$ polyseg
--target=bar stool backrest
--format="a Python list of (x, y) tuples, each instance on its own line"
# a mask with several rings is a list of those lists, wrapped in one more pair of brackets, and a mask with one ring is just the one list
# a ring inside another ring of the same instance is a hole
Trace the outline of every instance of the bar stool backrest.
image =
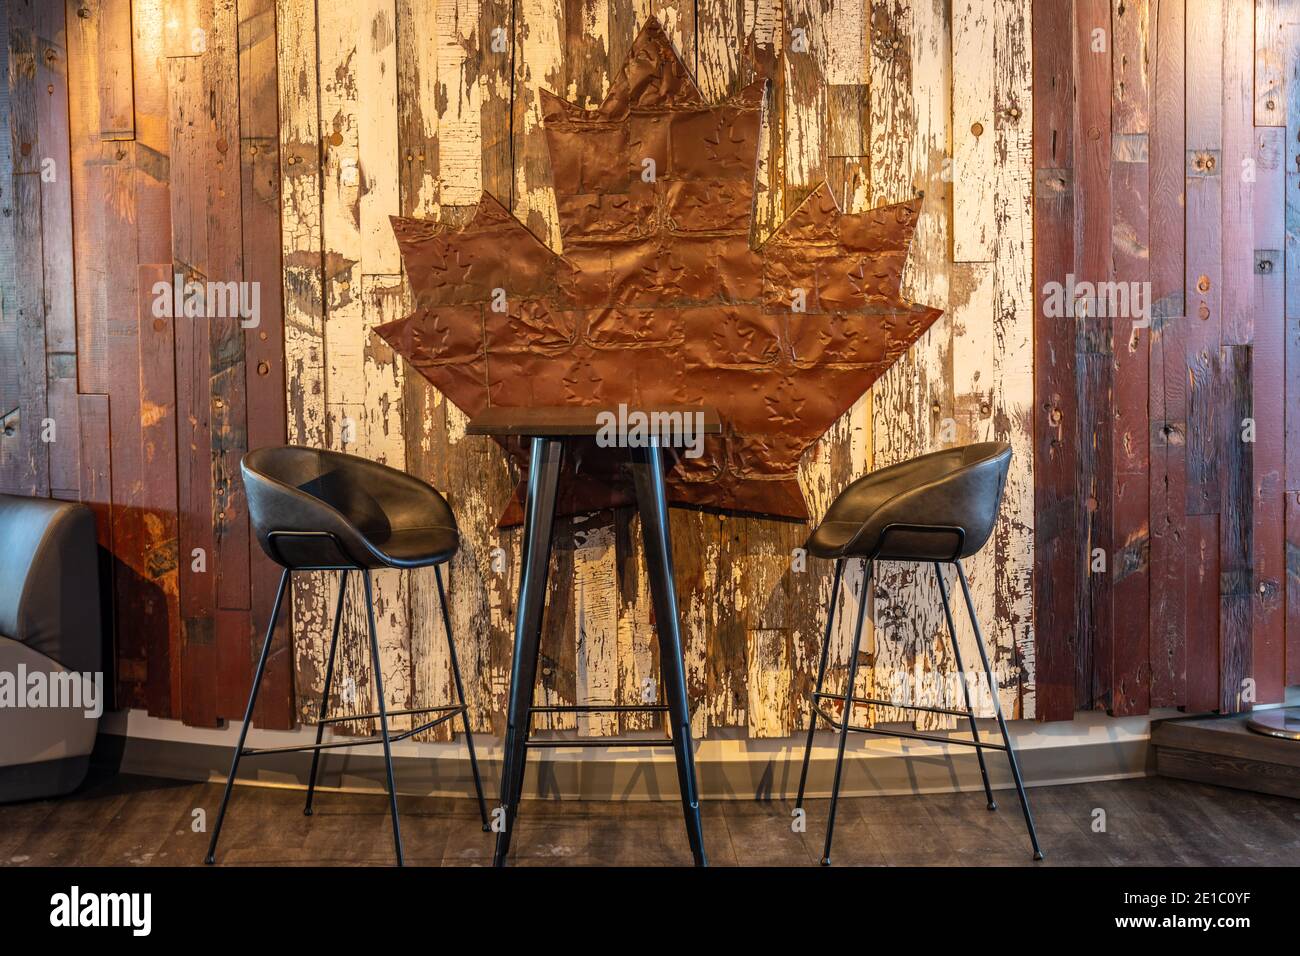
[(376, 550), (367, 539), (378, 540), (397, 530), (436, 526), (456, 529), (455, 520), (445, 499), (429, 485), (396, 469), (356, 456), (300, 446), (272, 446), (247, 453), (241, 463), (252, 528), (264, 552), (276, 563), (294, 570), (374, 567)]

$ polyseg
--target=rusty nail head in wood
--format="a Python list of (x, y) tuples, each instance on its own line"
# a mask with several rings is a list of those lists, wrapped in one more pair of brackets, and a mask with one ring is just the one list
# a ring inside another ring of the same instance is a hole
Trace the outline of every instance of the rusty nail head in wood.
[(1088, 139), (1095, 140), (1100, 139), (1100, 129), (1096, 126), (1090, 126), (1087, 132)]
[(265, 361), (260, 361), (257, 366), (257, 370), (258, 374), (264, 376), (268, 374), (270, 369), (269, 364)]
[(982, 123), (978, 122), (972, 123), (971, 130), (972, 134), (977, 137), (981, 136), (984, 130)]
[(1197, 287), (1198, 291), (1203, 293), (1208, 291), (1211, 285), (1209, 277), (1206, 275), (1202, 275), (1198, 278)]
[(162, 332), (166, 326), (165, 320), (161, 318), (155, 318), (152, 324), (155, 331)]

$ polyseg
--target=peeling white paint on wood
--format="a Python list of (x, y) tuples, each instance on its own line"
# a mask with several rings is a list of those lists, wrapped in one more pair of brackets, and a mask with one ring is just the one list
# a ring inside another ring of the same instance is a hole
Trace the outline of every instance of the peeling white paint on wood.
[(401, 269), (400, 255), (389, 217), (399, 212), (397, 120), (397, 55), (394, 0), (348, 0), (359, 3), (362, 11), (360, 26), (363, 33), (357, 38), (356, 76), (361, 102), (357, 116), (358, 136), (359, 219), (365, 274), (398, 274)]
[(991, 260), (996, 228), (993, 215), (994, 119), (994, 0), (954, 0), (952, 12), (952, 126), (953, 258), (957, 263)]
[[(289, 443), (318, 447), (327, 446), (325, 403), (324, 338), (322, 299), (319, 144), (316, 13), (314, 0), (277, 0), (277, 65), (280, 96), (281, 224), (284, 282), (285, 363), (288, 419), (287, 436)], [(330, 625), (328, 574), (295, 574), (292, 592), (293, 647), (301, 716), (314, 720), (324, 672), (326, 647), (321, 638)], [(311, 685), (311, 694), (302, 685)]]
[(997, 155), (1002, 158), (994, 170), (995, 218), (999, 227), (994, 252), (994, 373), (997, 390), (994, 406), (994, 437), (1012, 444), (1013, 456), (1002, 508), (994, 533), (996, 596), (995, 613), (982, 621), (1000, 682), (1003, 706), (1008, 714), (1027, 719), (1035, 716), (1033, 681), (1035, 646), (1032, 582), (1034, 527), (1033, 377), (1034, 373), (1032, 240), (1033, 222), (1032, 4), (1030, 0), (997, 0), (995, 8), (995, 82)]
[[(464, 435), (465, 416), (432, 389), (419, 403), (367, 329), (406, 310), (386, 217), (392, 211), (452, 222), (462, 220), (490, 179), (529, 228), (560, 249), (549, 159), (537, 111), (539, 86), (594, 106), (646, 15), (657, 14), (710, 101), (735, 91), (753, 78), (752, 44), (772, 43), (784, 50), (765, 116), (756, 174), (755, 241), (774, 229), (789, 203), (827, 176), (844, 208), (856, 211), (926, 193), (904, 289), (914, 299), (949, 311), (925, 338), (808, 452), (799, 475), (815, 519), (850, 481), (877, 467), (948, 443), (993, 437), (1013, 442), (1016, 457), (994, 543), (967, 566), (1007, 702), (1032, 715), (1032, 538), (1029, 61), (1029, 0), (958, 0), (952, 13), (940, 0), (877, 0), (822, 9), (816, 2), (597, 0), (563, 8), (527, 0), (517, 6), (510, 52), (489, 51), (493, 22), (510, 8), (469, 0), (378, 0), (322, 6), (317, 63), (316, 4), (279, 0), (288, 384), (291, 440), (343, 448), (345, 420), (356, 426), (347, 450), (418, 469), (449, 497), (462, 531), (462, 550), (445, 570), (452, 623), (475, 727), (502, 731), (518, 580), (520, 532), (495, 527), (516, 476), (496, 442)], [(754, 518), (728, 518), (672, 510), (683, 642), (697, 737), (714, 727), (742, 727), (751, 736), (783, 736), (802, 727), (825, 620), (832, 567), (813, 559), (798, 573), (789, 564), (807, 529)], [(563, 623), (551, 694), (587, 701), (662, 699), (654, 624), (641, 555), (639, 520), (631, 513), (574, 520), (547, 612)], [(856, 693), (876, 697), (891, 676), (950, 673), (951, 653), (930, 569), (880, 568)], [(429, 705), (451, 699), (450, 676), (432, 574), (420, 571), (392, 589), (376, 581), (385, 679), (390, 700)], [(301, 585), (295, 593), (299, 691), (305, 704), (318, 695), (331, 602), (328, 585)], [(856, 562), (849, 563), (831, 642), (832, 687), (840, 687), (863, 582)], [(594, 717), (553, 721), (593, 735), (658, 726), (656, 716)], [(962, 132), (987, 111), (978, 145), (993, 157), (986, 182), (974, 183), (986, 154), (959, 159)], [(988, 262), (954, 265), (976, 220)], [(358, 599), (347, 612), (347, 639), (365, 652), (364, 619)], [(342, 665), (363, 698), (369, 678), (365, 657), (354, 655)], [(809, 30), (810, 53), (797, 65), (786, 49), (796, 26)], [(959, 624), (968, 670), (978, 662), (968, 625)], [(403, 56), (418, 58), (418, 76), (397, 76)], [(514, 155), (508, 178), (492, 178), (504, 155)], [(910, 716), (857, 713), (855, 723)], [(502, 137), (514, 102), (513, 149)], [(963, 198), (966, 185), (982, 188), (976, 201)]]

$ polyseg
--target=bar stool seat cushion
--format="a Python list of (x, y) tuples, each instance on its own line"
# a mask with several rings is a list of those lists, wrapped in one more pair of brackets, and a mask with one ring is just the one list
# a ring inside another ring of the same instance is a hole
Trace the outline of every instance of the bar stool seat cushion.
[[(968, 557), (984, 546), (995, 524), (1011, 457), (1011, 447), (1003, 442), (987, 442), (945, 449), (883, 468), (853, 482), (829, 507), (825, 517), (809, 538), (805, 548), (814, 556), (831, 559), (858, 557), (915, 561), (941, 561)], [(894, 530), (885, 535), (891, 524), (933, 528), (937, 531)], [(939, 530), (960, 527), (964, 535)]]
[(293, 446), (275, 446), (246, 453), (241, 463), (253, 531), (266, 554), (279, 564), (295, 570), (315, 568), (417, 568), (444, 562), (454, 555), (460, 543), (456, 522), (447, 501), (433, 487), (403, 472), (363, 458), (325, 450)]

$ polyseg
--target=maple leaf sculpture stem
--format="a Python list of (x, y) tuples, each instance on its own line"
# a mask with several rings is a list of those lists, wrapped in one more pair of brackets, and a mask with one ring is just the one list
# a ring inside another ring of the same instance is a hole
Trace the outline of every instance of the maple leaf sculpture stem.
[[(457, 229), (395, 216), (392, 222), (416, 302), (413, 314), (375, 331), (469, 416), (492, 406), (714, 405), (723, 419), (724, 434), (707, 438), (701, 458), (680, 458), (668, 478), (668, 499), (676, 504), (807, 520), (808, 513), (796, 475), (801, 456), (943, 313), (901, 298), (902, 276), (921, 200), (843, 214), (823, 181), (757, 250), (750, 243), (763, 79), (720, 103), (708, 106), (657, 20), (650, 18), (634, 41), (628, 60), (600, 107), (587, 111), (542, 90), (544, 128), (551, 159), (564, 254), (556, 255), (492, 196), (484, 192), (472, 220)], [(632, 500), (618, 463), (627, 455), (592, 446), (570, 450), (558, 509), (561, 514), (618, 506)], [(522, 521), (519, 488), (500, 523)], [(506, 448), (526, 462), (523, 444), (506, 442)]]

